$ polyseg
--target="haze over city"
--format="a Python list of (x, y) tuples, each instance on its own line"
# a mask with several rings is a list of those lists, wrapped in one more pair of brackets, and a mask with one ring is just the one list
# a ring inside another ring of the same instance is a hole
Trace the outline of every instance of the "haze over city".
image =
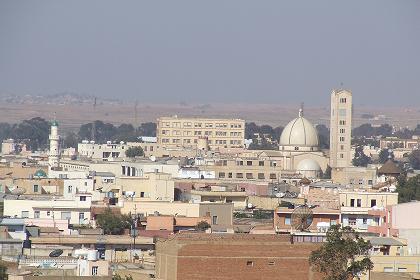
[(70, 92), (147, 103), (263, 103), (298, 104), (303, 101), (309, 106), (323, 106), (328, 103), (331, 89), (343, 87), (351, 89), (355, 95), (355, 105), (396, 106), (415, 106), (419, 101), (418, 77), (420, 61), (418, 51), (420, 47), (420, 2), (415, 0), (397, 1), (384, 0), (366, 1), (225, 1), (173, 1), (166, 3), (155, 1), (47, 1), (0, 1), (0, 94), (34, 95)]

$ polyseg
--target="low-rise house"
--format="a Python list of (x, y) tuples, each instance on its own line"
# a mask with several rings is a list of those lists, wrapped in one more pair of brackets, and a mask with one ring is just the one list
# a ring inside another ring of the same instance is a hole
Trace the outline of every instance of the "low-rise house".
[[(312, 212), (311, 217), (310, 225), (306, 230), (313, 232), (326, 232), (330, 225), (340, 224), (340, 210), (316, 207), (309, 210)], [(293, 227), (292, 216), (294, 211), (298, 211), (299, 208), (278, 207), (275, 211), (274, 218), (274, 224), (276, 232), (292, 232), (297, 230)]]
[(51, 246), (63, 246), (72, 248), (71, 256), (76, 256), (80, 249), (91, 248), (97, 250), (98, 252), (99, 259), (102, 259), (114, 262), (122, 262), (131, 260), (136, 254), (140, 256), (144, 252), (154, 249), (153, 237), (145, 237), (137, 236), (134, 241), (134, 237), (127, 235), (68, 235), (66, 236), (50, 236), (30, 237), (31, 244), (31, 248), (26, 251), (26, 255), (30, 256), (35, 254), (40, 255), (44, 255), (48, 252), (51, 252)]
[(381, 236), (402, 238), (407, 240), (407, 249), (408, 255), (420, 255), (420, 220), (413, 214), (420, 212), (420, 201), (414, 201), (412, 202), (404, 203), (393, 205), (383, 208), (370, 210), (369, 214), (373, 216), (375, 222), (369, 226), (368, 231), (372, 233), (375, 233)]
[(374, 225), (375, 223), (374, 216), (368, 213), (371, 210), (380, 208), (384, 208), (388, 206), (395, 205), (398, 203), (398, 193), (389, 192), (357, 191), (341, 191), (339, 195), (341, 208), (341, 223), (345, 226), (349, 226), (358, 231), (367, 232), (370, 224)]
[(199, 202), (216, 202), (229, 203), (233, 203), (235, 209), (245, 209), (248, 204), (248, 197), (245, 192), (231, 191), (222, 191), (200, 190), (192, 190), (187, 196), (188, 200), (194, 203)]
[(68, 198), (49, 196), (15, 196), (11, 195), (4, 198), (4, 215), (10, 217), (38, 219), (48, 219), (54, 221), (56, 219), (68, 219), (70, 224), (77, 225), (86, 225), (90, 223), (91, 215), (90, 209), (91, 207), (91, 194), (87, 193), (77, 194), (76, 193), (75, 198)]
[(201, 222), (207, 222), (210, 226), (211, 222), (211, 216), (197, 217), (192, 217), (172, 216), (164, 215), (166, 216), (158, 215), (154, 216), (150, 215), (147, 218), (146, 230), (156, 231), (157, 230), (163, 230), (173, 232), (177, 232), (181, 230), (188, 230), (195, 229), (197, 225)]
[(210, 216), (211, 218), (211, 225), (217, 225), (225, 227), (232, 227), (233, 221), (233, 213), (234, 207), (233, 203), (222, 203), (214, 202), (204, 203), (206, 202), (196, 203), (170, 202), (160, 201), (150, 201), (128, 200), (123, 202), (123, 206), (121, 209), (121, 214), (131, 214), (136, 213), (139, 215), (146, 217), (156, 215), (165, 215), (198, 218)]

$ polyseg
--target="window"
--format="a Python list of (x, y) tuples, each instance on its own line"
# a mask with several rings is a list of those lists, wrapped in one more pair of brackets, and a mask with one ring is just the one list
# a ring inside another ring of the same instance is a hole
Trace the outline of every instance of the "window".
[(340, 142), (344, 142), (345, 141), (345, 137), (341, 136), (342, 137), (339, 137)]
[(276, 179), (276, 174), (274, 173), (270, 173), (270, 179)]
[(344, 154), (340, 153), (340, 158), (343, 159), (344, 158)]
[(236, 178), (243, 178), (243, 173), (236, 173)]
[(64, 220), (70, 220), (71, 218), (71, 212), (61, 212), (61, 219)]
[(49, 211), (47, 211), (46, 215), (49, 216), (51, 215), (51, 212)]
[(40, 218), (40, 211), (39, 210), (35, 210), (34, 213), (34, 217), (35, 219)]
[(285, 218), (284, 223), (286, 225), (290, 225), (291, 223), (291, 215), (287, 215)]
[(22, 211), (21, 213), (21, 217), (24, 218), (29, 218), (29, 211)]
[[(68, 189), (68, 193), (72, 193), (72, 186), (70, 185), (66, 188)], [(123, 171), (125, 171), (124, 167), (123, 170)], [(123, 172), (123, 174), (124, 173), (126, 172)]]
[(140, 192), (140, 197), (144, 197), (145, 196), (145, 192)]
[(340, 103), (346, 103), (346, 98), (340, 98)]
[(270, 162), (270, 167), (276, 167), (277, 166), (277, 162), (273, 161)]
[(247, 166), (252, 166), (252, 161), (247, 161)]
[(218, 220), (218, 216), (212, 216), (212, 223), (213, 225), (217, 225)]
[(98, 274), (98, 266), (92, 266), (92, 274), (91, 275), (93, 276), (97, 276)]
[(258, 179), (265, 179), (265, 177), (264, 173), (258, 173)]
[(349, 218), (348, 223), (350, 226), (355, 226), (356, 224), (356, 219), (354, 218)]
[(370, 207), (375, 207), (376, 205), (376, 199), (372, 199), (370, 205)]
[(357, 199), (357, 207), (361, 207), (361, 199)]
[(33, 185), (33, 192), (37, 193), (39, 190), (39, 186), (37, 185)]
[(229, 172), (228, 174), (228, 178), (232, 178), (232, 172)]
[(235, 163), (239, 166), (242, 166), (243, 165), (243, 161), (238, 161)]
[(219, 178), (225, 178), (225, 172), (219, 172)]
[(80, 201), (86, 201), (86, 196), (80, 196)]
[(366, 225), (367, 223), (367, 218), (363, 218), (363, 224)]
[(355, 207), (355, 199), (350, 199), (350, 205), (351, 207)]
[(87, 180), (86, 182), (85, 180), (84, 185), (87, 186), (88, 184)]
[(296, 151), (299, 150), (299, 147), (294, 147), (294, 151), (295, 149)]
[(343, 128), (342, 127), (339, 131), (341, 132), (339, 133), (345, 133), (345, 129)]
[(270, 261), (269, 260), (268, 265), (272, 266), (275, 265), (275, 261)]
[(259, 161), (259, 166), (264, 166), (264, 161)]
[(246, 173), (246, 178), (249, 179), (253, 179), (253, 174), (251, 173)]
[(254, 262), (253, 264), (253, 261), (247, 261), (247, 266), (253, 266)]
[(373, 180), (368, 180), (368, 185), (372, 185), (373, 184)]
[(79, 221), (82, 222), (85, 218), (85, 216), (83, 212), (80, 212), (79, 215)]
[(341, 125), (345, 125), (346, 123), (346, 121), (344, 120), (340, 120), (339, 123)]

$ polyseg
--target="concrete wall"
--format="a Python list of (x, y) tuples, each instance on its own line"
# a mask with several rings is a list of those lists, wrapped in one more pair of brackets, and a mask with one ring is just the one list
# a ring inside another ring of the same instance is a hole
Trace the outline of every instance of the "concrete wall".
[(152, 201), (143, 201), (137, 200), (131, 201), (127, 200), (122, 203), (123, 207), (121, 209), (122, 214), (134, 213), (135, 212), (144, 214), (145, 216), (152, 215), (157, 211), (162, 215), (173, 215), (177, 214), (181, 216), (194, 217), (199, 217), (199, 204), (195, 204), (178, 202)]
[(420, 218), (414, 218), (412, 214), (415, 213), (420, 213), (420, 202), (410, 202), (408, 203), (404, 203), (396, 205), (392, 207), (392, 224), (393, 228), (400, 229), (415, 229), (420, 230)]

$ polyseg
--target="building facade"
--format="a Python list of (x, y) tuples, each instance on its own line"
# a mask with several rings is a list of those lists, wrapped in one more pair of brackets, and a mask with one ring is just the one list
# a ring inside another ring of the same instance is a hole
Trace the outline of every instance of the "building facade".
[(193, 147), (201, 149), (206, 149), (206, 146), (211, 149), (222, 148), (242, 148), (244, 144), (245, 125), (245, 121), (240, 119), (221, 119), (199, 118), (179, 118), (177, 115), (172, 117), (160, 117), (157, 121), (157, 142), (160, 146), (167, 147)]

